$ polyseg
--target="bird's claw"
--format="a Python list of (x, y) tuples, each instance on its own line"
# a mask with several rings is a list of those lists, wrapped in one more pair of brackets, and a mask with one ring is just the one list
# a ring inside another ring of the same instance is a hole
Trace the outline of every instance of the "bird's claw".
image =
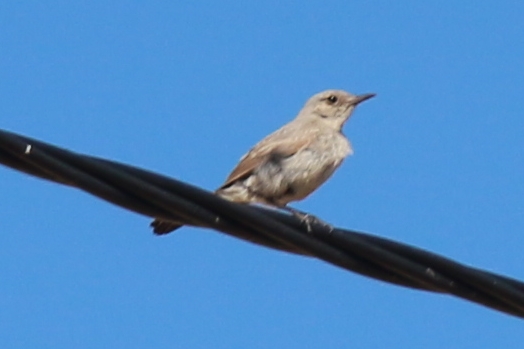
[(295, 210), (291, 211), (293, 215), (299, 219), (300, 219), (301, 223), (305, 225), (308, 233), (312, 233), (312, 226), (319, 225), (329, 229), (330, 232), (334, 229), (333, 226), (326, 222), (313, 215)]

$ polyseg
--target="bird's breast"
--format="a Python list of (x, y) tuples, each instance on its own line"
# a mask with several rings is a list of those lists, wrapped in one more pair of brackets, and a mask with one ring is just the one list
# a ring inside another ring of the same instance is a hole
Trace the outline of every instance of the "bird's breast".
[(319, 136), (307, 147), (290, 157), (285, 159), (281, 163), (282, 172), (281, 170), (282, 182), (287, 183), (290, 189), (289, 194), (282, 198), (283, 201), (293, 201), (303, 199), (316, 189), (329, 178), (345, 158), (352, 153), (351, 145), (347, 139), (342, 135), (338, 133), (332, 133)]

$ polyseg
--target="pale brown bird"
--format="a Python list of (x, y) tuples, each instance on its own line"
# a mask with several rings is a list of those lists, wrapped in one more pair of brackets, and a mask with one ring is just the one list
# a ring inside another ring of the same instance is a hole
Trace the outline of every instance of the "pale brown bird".
[[(304, 199), (328, 179), (347, 156), (353, 153), (350, 142), (342, 133), (342, 128), (358, 104), (376, 95), (371, 93), (357, 96), (341, 90), (327, 90), (312, 96), (306, 103), (295, 119), (262, 140), (240, 159), (239, 163), (216, 193), (223, 198), (238, 203), (259, 203), (287, 210), (295, 213), (298, 212), (286, 206), (290, 202)], [(166, 234), (182, 226), (182, 222), (165, 221), (156, 219), (151, 224), (156, 234)]]

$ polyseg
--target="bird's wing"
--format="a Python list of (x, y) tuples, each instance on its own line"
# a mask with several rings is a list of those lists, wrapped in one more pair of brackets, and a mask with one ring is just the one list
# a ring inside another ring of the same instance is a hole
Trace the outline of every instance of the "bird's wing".
[(300, 139), (294, 138), (284, 138), (279, 140), (273, 139), (270, 141), (265, 139), (252, 149), (248, 153), (242, 157), (239, 163), (228, 177), (225, 182), (220, 188), (221, 189), (229, 186), (239, 179), (243, 179), (252, 174), (255, 169), (264, 163), (273, 155), (277, 155), (281, 157), (288, 157), (307, 147), (311, 143), (312, 139), (311, 137), (300, 137)]

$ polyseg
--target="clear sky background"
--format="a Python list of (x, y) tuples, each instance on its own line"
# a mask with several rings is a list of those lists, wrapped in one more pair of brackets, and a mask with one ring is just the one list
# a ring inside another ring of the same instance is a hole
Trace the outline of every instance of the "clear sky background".
[[(297, 206), (339, 226), (364, 231), (425, 248), (471, 265), (524, 280), (524, 1), (331, 1), (190, 1), (45, 1), (3, 2), (0, 6), (0, 127), (78, 151), (141, 166), (212, 190), (220, 185), (242, 154), (264, 136), (293, 118), (309, 96), (327, 88), (341, 88), (355, 93), (376, 92), (379, 96), (361, 105), (345, 128), (356, 152), (320, 190)], [(154, 237), (148, 228), (149, 220), (73, 189), (40, 180), (0, 167), (0, 348), (523, 348), (524, 324), (521, 320), (453, 297), (412, 291), (355, 275), (320, 261), (266, 249), (207, 230), (187, 228), (166, 237)]]

